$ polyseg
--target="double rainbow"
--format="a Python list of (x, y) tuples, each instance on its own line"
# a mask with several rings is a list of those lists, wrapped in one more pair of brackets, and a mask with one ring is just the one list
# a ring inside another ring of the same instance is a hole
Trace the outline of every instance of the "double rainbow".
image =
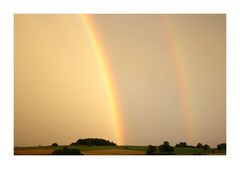
[[(166, 37), (165, 38), (171, 52), (171, 54), (176, 73), (179, 89), (179, 94), (178, 94), (181, 106), (181, 111), (184, 123), (184, 128), (188, 138), (184, 138), (193, 143), (193, 119), (192, 114), (193, 110), (190, 104), (191, 100), (191, 94), (189, 90), (190, 86), (190, 82), (187, 80), (190, 79), (189, 71), (185, 69), (188, 67), (186, 59), (183, 58), (185, 53), (180, 42), (174, 21), (174, 18), (170, 15), (163, 15), (162, 20), (160, 20), (164, 22), (165, 28), (164, 27)], [(111, 112), (114, 129), (115, 137), (115, 141), (120, 145), (124, 143), (123, 127), (121, 110), (119, 104), (117, 97), (117, 93), (116, 93), (113, 75), (111, 73), (112, 71), (106, 57), (107, 54), (102, 45), (100, 38), (93, 21), (91, 15), (80, 15), (85, 30), (88, 36), (96, 57), (105, 88), (105, 92), (107, 95), (110, 112)]]

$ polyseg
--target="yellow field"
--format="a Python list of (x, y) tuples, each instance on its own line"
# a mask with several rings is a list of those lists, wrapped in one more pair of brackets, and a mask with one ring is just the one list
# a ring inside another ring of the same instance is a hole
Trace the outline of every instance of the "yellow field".
[[(80, 151), (85, 155), (142, 155), (146, 153), (143, 151), (130, 150), (118, 149), (108, 149), (104, 150), (90, 150)], [(51, 155), (53, 151), (54, 150), (48, 149), (34, 149), (30, 150), (15, 150), (14, 153), (16, 155)]]
[[(103, 149), (96, 149), (96, 147), (91, 148), (93, 149), (86, 149), (81, 151), (82, 154), (85, 155), (142, 155), (146, 154), (146, 151), (142, 150), (124, 149), (117, 148), (113, 148), (109, 149), (104, 147), (100, 147)], [(51, 155), (54, 150), (50, 148), (33, 148), (35, 149), (29, 148), (30, 149), (26, 148), (27, 149), (22, 149), (14, 150), (14, 155)], [(206, 150), (204, 153), (203, 149), (201, 153), (200, 150), (192, 149), (182, 149), (178, 148), (176, 154), (179, 155), (198, 155), (200, 151), (200, 153), (204, 155), (226, 155), (226, 152), (216, 151), (215, 153), (211, 153), (211, 151), (210, 150)], [(199, 152), (197, 152), (198, 150)]]
[(145, 151), (128, 150), (121, 149), (110, 149), (106, 150), (93, 150), (83, 151), (81, 152), (85, 155), (141, 155), (145, 154)]
[(53, 151), (52, 149), (33, 149), (31, 150), (15, 150), (14, 153), (16, 155), (51, 155)]

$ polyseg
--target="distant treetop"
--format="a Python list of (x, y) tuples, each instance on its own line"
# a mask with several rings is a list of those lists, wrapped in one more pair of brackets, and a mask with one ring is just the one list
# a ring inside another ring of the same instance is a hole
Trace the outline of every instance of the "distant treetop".
[(58, 146), (58, 144), (57, 143), (54, 143), (50, 146)]
[(97, 138), (88, 138), (84, 139), (79, 139), (75, 142), (70, 145), (86, 145), (90, 146), (94, 145), (99, 146), (116, 146), (116, 143), (112, 142), (111, 142), (108, 140)]
[(175, 147), (187, 147), (187, 143), (185, 142), (180, 142), (180, 143), (175, 145)]
[(220, 143), (222, 144), (218, 144), (217, 147), (218, 150), (226, 150), (226, 143)]

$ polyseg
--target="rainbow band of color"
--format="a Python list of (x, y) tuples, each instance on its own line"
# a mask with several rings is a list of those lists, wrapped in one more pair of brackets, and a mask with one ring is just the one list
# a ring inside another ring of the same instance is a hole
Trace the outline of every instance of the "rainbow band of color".
[(120, 110), (120, 106), (116, 103), (120, 103), (117, 100), (116, 94), (114, 88), (114, 83), (113, 76), (111, 73), (110, 64), (107, 62), (106, 53), (101, 45), (102, 44), (100, 40), (99, 34), (98, 34), (95, 26), (93, 20), (90, 15), (80, 15), (85, 30), (89, 38), (92, 47), (95, 53), (95, 54), (99, 68), (103, 81), (104, 86), (105, 88), (105, 92), (107, 96), (109, 108), (112, 116), (113, 126), (114, 126), (115, 140), (118, 145), (122, 145), (123, 143), (123, 133), (122, 128), (123, 130)]
[[(174, 24), (174, 19), (171, 15), (169, 16), (164, 15), (163, 20), (166, 27), (165, 28), (166, 37), (165, 38), (170, 49), (174, 67), (176, 68), (176, 77), (178, 82), (179, 90), (179, 99), (181, 106), (181, 110), (183, 119), (185, 123), (184, 127), (188, 136), (188, 140), (193, 143), (193, 138), (195, 138), (193, 130), (194, 126), (193, 125), (193, 109), (191, 106), (191, 94), (190, 87), (191, 89), (189, 72), (187, 69), (188, 65), (186, 64), (187, 62), (184, 56), (184, 52), (180, 41), (178, 35), (177, 31)], [(105, 88), (105, 92), (107, 95), (110, 110), (112, 117), (114, 128), (115, 135), (115, 139), (118, 144), (123, 144), (123, 129), (121, 117), (120, 107), (119, 107), (116, 95), (114, 88), (114, 82), (113, 77), (111, 74), (110, 64), (107, 61), (106, 57), (106, 53), (101, 45), (100, 39), (95, 26), (90, 15), (81, 15), (81, 19), (90, 40), (92, 47), (94, 50), (97, 60)]]
[(174, 17), (171, 15), (163, 15), (163, 19), (165, 27), (165, 38), (167, 42), (169, 48), (171, 52), (172, 61), (175, 68), (176, 76), (179, 88), (179, 92), (178, 94), (181, 107), (181, 111), (182, 115), (181, 115), (183, 118), (185, 131), (188, 137), (187, 140), (189, 140), (192, 144), (196, 138), (195, 139), (194, 130), (194, 123), (193, 125), (194, 120), (193, 115), (194, 111), (191, 105), (193, 105), (191, 97), (191, 83), (190, 78), (191, 80), (190, 70), (186, 69), (190, 66), (187, 65), (187, 61), (185, 57), (185, 52), (183, 49), (183, 45), (182, 45), (180, 37), (178, 35), (178, 31), (175, 24)]

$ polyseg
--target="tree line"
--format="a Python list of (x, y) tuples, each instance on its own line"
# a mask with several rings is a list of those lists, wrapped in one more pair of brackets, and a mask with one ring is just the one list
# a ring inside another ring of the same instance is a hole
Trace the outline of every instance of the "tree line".
[[(77, 146), (81, 145), (90, 146), (117, 146), (116, 143), (112, 142), (108, 140), (97, 138), (87, 138), (85, 139), (79, 139), (75, 142), (71, 143), (70, 146)], [(74, 147), (69, 148), (68, 146), (64, 146), (63, 148), (60, 148), (56, 150), (51, 154), (56, 155), (83, 155), (79, 149), (80, 148), (72, 148)], [(59, 145), (56, 143), (54, 143), (50, 146), (54, 147), (58, 147)]]
[(94, 146), (92, 145), (99, 146), (116, 146), (116, 143), (112, 142), (108, 140), (97, 138), (88, 138), (84, 139), (79, 139), (75, 142), (70, 144), (73, 145), (81, 145)]
[[(89, 146), (117, 146), (117, 144), (111, 141), (103, 139), (97, 138), (87, 138), (83, 139), (79, 139), (75, 142), (71, 143), (70, 146), (74, 146), (73, 147), (69, 148), (68, 146), (65, 146), (61, 148), (55, 150), (52, 154), (57, 155), (82, 155), (81, 150), (80, 152), (79, 148), (74, 148), (75, 145), (76, 146), (82, 145)], [(171, 144), (167, 141), (164, 141), (163, 144), (162, 144), (158, 146), (149, 145), (147, 148), (146, 155), (173, 155), (175, 154), (174, 150), (179, 147), (184, 148), (193, 148), (206, 150), (210, 149), (210, 146), (206, 144), (199, 143), (195, 146), (189, 145), (188, 146), (186, 142), (181, 142), (175, 145), (175, 147), (170, 145)], [(217, 150), (226, 150), (226, 143), (222, 143), (217, 145)], [(56, 143), (54, 143), (50, 146), (55, 147), (56, 147), (60, 146)]]
[[(193, 148), (206, 150), (210, 149), (210, 146), (206, 144), (202, 145), (204, 144), (199, 143), (195, 146), (189, 145), (188, 146), (186, 142), (180, 142), (180, 143), (175, 145), (175, 146), (176, 147), (170, 145), (168, 141), (164, 141), (161, 145), (157, 147), (158, 146), (149, 145), (146, 152), (146, 155), (174, 155), (175, 153), (174, 151), (175, 147), (190, 148)], [(226, 150), (226, 143), (222, 143), (217, 145), (217, 150)]]

